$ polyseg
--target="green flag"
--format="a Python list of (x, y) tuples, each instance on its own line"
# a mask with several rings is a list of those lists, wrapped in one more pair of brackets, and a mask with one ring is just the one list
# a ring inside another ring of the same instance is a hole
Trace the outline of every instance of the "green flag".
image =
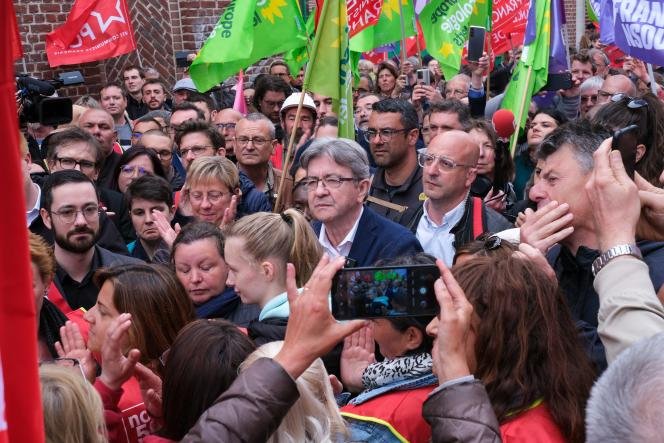
[(492, 29), (492, 0), (476, 0), (475, 4), (473, 7), (470, 19), (469, 26), (475, 26), (482, 27), (489, 31)]
[(535, 20), (533, 24), (529, 22), (526, 28), (526, 36), (531, 28), (535, 38), (524, 46), (520, 60), (512, 75), (504, 96), (501, 107), (513, 111), (516, 122), (521, 114), (519, 126), (524, 128), (527, 115), (527, 110), (532, 96), (540, 90), (547, 82), (550, 46), (551, 6), (551, 0), (538, 0), (535, 4)]
[[(309, 59), (309, 49), (306, 45), (287, 51), (284, 55), (284, 60), (288, 66), (291, 74), (294, 78), (298, 74), (300, 70)], [(305, 28), (306, 32), (309, 36), (312, 42), (314, 38), (315, 14), (312, 10), (305, 24)]]
[(306, 70), (303, 89), (333, 98), (333, 109), (337, 116), (339, 123), (339, 137), (355, 140), (354, 131), (351, 64), (349, 48), (346, 4), (345, 0), (326, 0), (322, 9), (309, 63)]
[(198, 90), (207, 91), (221, 82), (264, 57), (306, 45), (306, 39), (303, 20), (295, 0), (232, 0), (221, 15), (219, 21), (199, 52), (190, 69), (190, 75)]
[(358, 52), (365, 52), (370, 51), (379, 46), (402, 40), (402, 19), (400, 13), (399, 1), (401, 1), (401, 9), (403, 12), (403, 20), (405, 37), (416, 35), (416, 31), (413, 26), (414, 20), (414, 9), (412, 0), (384, 0), (383, 3), (379, 20), (375, 25), (368, 27), (351, 38), (350, 43), (350, 50)]
[(433, 0), (420, 12), (420, 22), (429, 53), (433, 57), (438, 60), (441, 66), (445, 79), (449, 80), (459, 72), (464, 44), (467, 40), (471, 18), (477, 6), (477, 11), (474, 18), (481, 26), (485, 26), (487, 18), (482, 14), (487, 14), (487, 7), (480, 8), (487, 0), (482, 1), (478, 0), (460, 0), (454, 3), (447, 0)]

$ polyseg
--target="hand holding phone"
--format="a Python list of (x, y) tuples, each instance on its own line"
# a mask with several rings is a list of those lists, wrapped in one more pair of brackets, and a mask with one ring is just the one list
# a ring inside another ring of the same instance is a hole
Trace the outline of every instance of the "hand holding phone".
[(637, 150), (638, 143), (637, 134), (639, 127), (638, 125), (630, 125), (630, 126), (617, 130), (614, 132), (611, 150), (616, 150), (620, 151), (623, 163), (626, 171), (630, 178), (634, 180), (635, 167)]

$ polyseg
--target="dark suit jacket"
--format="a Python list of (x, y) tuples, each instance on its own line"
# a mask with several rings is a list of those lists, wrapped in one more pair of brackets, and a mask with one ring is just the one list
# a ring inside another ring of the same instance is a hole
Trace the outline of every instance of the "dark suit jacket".
[[(348, 258), (355, 259), (357, 267), (372, 266), (378, 259), (390, 259), (405, 255), (412, 255), (422, 251), (422, 247), (416, 237), (406, 228), (379, 215), (365, 205)], [(313, 227), (318, 236), (320, 233), (322, 222), (314, 222)]]

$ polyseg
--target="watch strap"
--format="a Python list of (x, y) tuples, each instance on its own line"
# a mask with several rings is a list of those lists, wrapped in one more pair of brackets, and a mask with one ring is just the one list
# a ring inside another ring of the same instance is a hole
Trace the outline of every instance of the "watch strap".
[(643, 257), (638, 247), (634, 244), (621, 244), (612, 247), (598, 256), (592, 263), (592, 268), (593, 276), (596, 276), (599, 271), (614, 258), (621, 256), (630, 255), (642, 260)]

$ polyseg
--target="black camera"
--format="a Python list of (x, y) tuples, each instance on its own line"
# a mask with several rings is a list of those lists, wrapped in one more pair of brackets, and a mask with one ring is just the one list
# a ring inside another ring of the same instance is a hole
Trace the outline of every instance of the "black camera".
[(79, 71), (60, 73), (57, 80), (41, 80), (24, 74), (16, 77), (18, 96), (21, 111), (19, 117), (21, 124), (28, 122), (38, 122), (44, 125), (53, 126), (72, 122), (72, 102), (70, 98), (58, 97), (51, 97), (60, 87), (84, 84), (84, 78)]

